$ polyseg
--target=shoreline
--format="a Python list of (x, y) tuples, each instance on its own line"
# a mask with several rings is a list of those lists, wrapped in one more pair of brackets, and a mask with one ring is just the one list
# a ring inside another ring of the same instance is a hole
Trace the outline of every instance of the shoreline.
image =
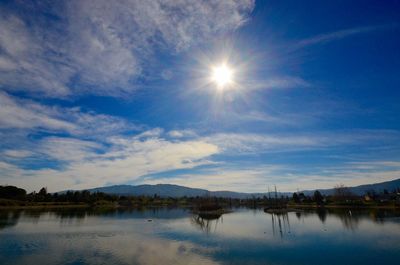
[(394, 205), (308, 205), (294, 204), (290, 204), (287, 206), (291, 208), (310, 209), (389, 209), (393, 210), (400, 209), (400, 206)]
[(17, 210), (36, 209), (64, 209), (68, 208), (72, 209), (81, 208), (93, 208), (95, 207), (88, 205), (76, 204), (72, 204), (70, 205), (31, 205), (11, 206), (0, 206), (0, 210)]
[[(129, 206), (108, 204), (101, 205), (79, 204), (35, 204), (31, 205), (20, 205), (0, 206), (0, 210), (28, 210), (32, 209), (37, 210), (64, 209), (124, 209), (147, 208), (158, 208), (169, 207), (188, 208), (193, 207), (193, 205), (173, 204), (153, 204), (133, 205)], [(396, 205), (312, 205), (292, 204), (288, 204), (287, 207), (294, 210), (299, 209), (299, 210), (304, 209), (316, 210), (319, 209), (379, 209), (396, 210), (400, 210), (400, 206)], [(238, 205), (235, 207), (247, 207), (249, 206), (243, 205)], [(231, 212), (231, 210), (227, 210), (223, 210), (224, 213)], [(256, 207), (261, 209), (265, 206), (260, 205)]]

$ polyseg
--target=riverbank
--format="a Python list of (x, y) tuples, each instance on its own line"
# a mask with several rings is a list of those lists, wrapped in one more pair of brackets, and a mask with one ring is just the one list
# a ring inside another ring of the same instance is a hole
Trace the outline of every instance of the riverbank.
[(53, 202), (29, 202), (13, 200), (0, 199), (0, 209), (44, 209), (65, 208), (89, 208), (92, 206), (91, 205), (84, 203), (75, 203)]
[(330, 209), (399, 209), (400, 211), (400, 205), (391, 204), (385, 205), (378, 205), (374, 204), (366, 205), (368, 204), (363, 205), (353, 204), (355, 205), (348, 204), (342, 205), (344, 204), (330, 204), (326, 205), (308, 204), (288, 204), (287, 206), (291, 208), (300, 209), (325, 209), (323, 208)]
[[(167, 207), (190, 208), (195, 208), (194, 205), (188, 204), (166, 204), (168, 203), (144, 204), (122, 205), (116, 203), (99, 203), (95, 204), (79, 203), (57, 203), (49, 202), (51, 203), (43, 202), (28, 202), (30, 203), (22, 202), (19, 204), (14, 203), (12, 204), (4, 205), (4, 200), (2, 203), (0, 200), (0, 210), (6, 210), (45, 209), (60, 209), (89, 208), (87, 209), (96, 208), (108, 208), (112, 209), (125, 208), (152, 208)], [(324, 205), (306, 204), (308, 205), (300, 204), (288, 204), (287, 208), (292, 210), (301, 209), (305, 210), (310, 209), (377, 209), (400, 210), (400, 205)], [(218, 214), (222, 214), (232, 212), (232, 210), (222, 209), (218, 211)], [(236, 205), (235, 207), (248, 207), (245, 205)], [(259, 206), (258, 208), (263, 208), (263, 206)], [(194, 212), (200, 212), (195, 210)], [(213, 211), (210, 212), (214, 213)]]
[(107, 208), (111, 209), (126, 208), (147, 208), (170, 207), (175, 207), (188, 208), (195, 206), (192, 204), (171, 202), (169, 203), (166, 201), (158, 201), (150, 203), (149, 202), (143, 203), (133, 203), (119, 202), (105, 201), (103, 200), (90, 203), (80, 202), (74, 203), (76, 202), (29, 202), (16, 200), (0, 199), (0, 210), (10, 210), (17, 209), (15, 210), (36, 209), (47, 209), (82, 208), (86, 208), (90, 209), (95, 208)]

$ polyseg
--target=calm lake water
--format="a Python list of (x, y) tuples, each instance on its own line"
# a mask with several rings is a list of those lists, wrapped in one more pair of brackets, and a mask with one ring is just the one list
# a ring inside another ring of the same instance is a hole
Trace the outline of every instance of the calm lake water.
[(215, 220), (205, 220), (193, 215), (186, 209), (168, 209), (99, 211), (75, 210), (49, 211), (0, 211), (0, 264), (183, 264), (365, 264), (399, 264), (400, 256), (400, 214), (388, 211), (355, 211), (355, 210), (294, 212), (278, 216), (251, 209), (238, 209)]

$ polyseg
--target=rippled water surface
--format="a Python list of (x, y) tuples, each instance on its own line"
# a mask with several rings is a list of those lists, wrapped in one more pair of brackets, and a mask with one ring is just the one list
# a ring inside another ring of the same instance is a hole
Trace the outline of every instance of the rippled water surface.
[(400, 218), (398, 213), (387, 211), (361, 211), (349, 210), (294, 212), (282, 215), (272, 215), (260, 209), (238, 209), (217, 219), (207, 220), (191, 214), (187, 209), (163, 209), (102, 211), (74, 210), (50, 211), (0, 211), (0, 264), (184, 264), (366, 264), (398, 264), (400, 257)]

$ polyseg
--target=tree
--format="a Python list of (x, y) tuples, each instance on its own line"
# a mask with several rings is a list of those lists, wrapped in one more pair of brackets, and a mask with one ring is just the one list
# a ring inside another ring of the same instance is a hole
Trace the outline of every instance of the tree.
[(348, 187), (344, 186), (343, 184), (338, 184), (340, 185), (335, 186), (334, 191), (334, 198), (337, 200), (348, 200), (352, 198), (353, 196), (353, 195)]
[(26, 194), (26, 190), (13, 186), (0, 186), (0, 198), (13, 199), (25, 199)]
[(43, 187), (42, 187), (39, 192), (38, 194), (42, 196), (46, 196), (47, 194), (47, 188)]
[(295, 203), (300, 203), (300, 201), (299, 197), (297, 193), (293, 193), (292, 198)]
[(319, 205), (323, 204), (324, 197), (322, 195), (317, 189), (314, 193), (314, 201)]
[(301, 202), (309, 201), (308, 200), (309, 198), (305, 196), (306, 195), (302, 192), (298, 194), (299, 200)]

